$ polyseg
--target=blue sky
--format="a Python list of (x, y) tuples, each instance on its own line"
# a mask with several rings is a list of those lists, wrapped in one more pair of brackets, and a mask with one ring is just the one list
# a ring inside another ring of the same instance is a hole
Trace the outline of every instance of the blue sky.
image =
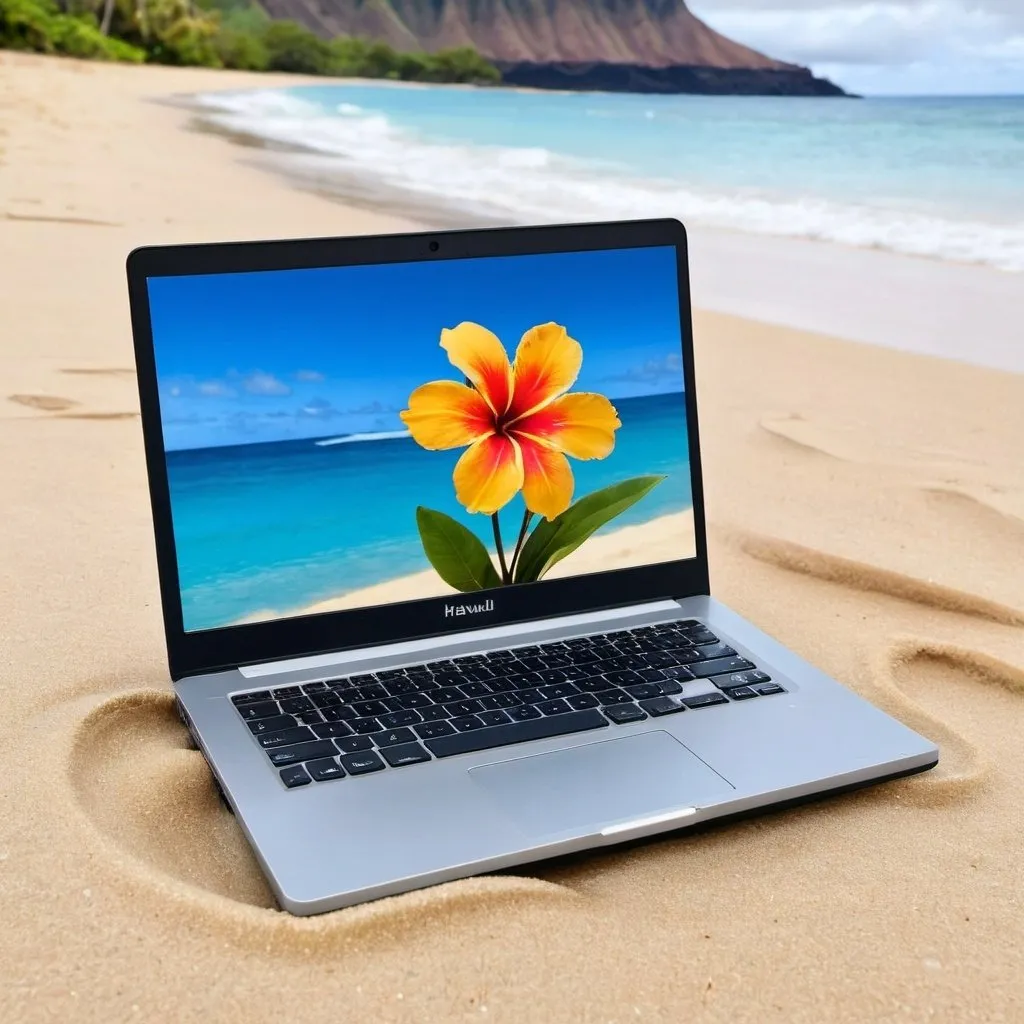
[(870, 95), (1024, 95), (1024, 0), (693, 0), (690, 8), (716, 30), (777, 58), (806, 65), (850, 90)]
[(150, 279), (149, 290), (166, 448), (178, 449), (403, 429), (398, 415), (413, 388), (431, 379), (459, 379), (439, 344), (441, 329), (474, 319), (499, 335), (511, 357), (523, 331), (541, 322), (561, 322), (583, 346), (585, 362), (574, 390), (593, 390), (617, 398), (682, 389), (675, 251), (669, 247), (467, 260)]

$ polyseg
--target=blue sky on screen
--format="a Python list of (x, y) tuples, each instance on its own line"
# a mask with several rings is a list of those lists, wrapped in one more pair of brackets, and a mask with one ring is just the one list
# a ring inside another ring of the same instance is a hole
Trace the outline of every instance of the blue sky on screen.
[(414, 387), (433, 379), (460, 379), (439, 345), (441, 329), (471, 319), (497, 333), (511, 356), (524, 330), (552, 320), (565, 325), (584, 348), (583, 368), (574, 390), (595, 390), (615, 399), (682, 389), (675, 250), (670, 246), (644, 249), (150, 279), (149, 291), (166, 448), (195, 448), (403, 429), (398, 414)]

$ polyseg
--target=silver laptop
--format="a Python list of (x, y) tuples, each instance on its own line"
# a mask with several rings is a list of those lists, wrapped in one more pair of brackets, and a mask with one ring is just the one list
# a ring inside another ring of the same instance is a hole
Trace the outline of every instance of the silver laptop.
[(127, 264), (169, 667), (181, 716), (285, 910), (305, 916), (440, 882), (688, 827), (926, 770), (937, 763), (938, 748), (804, 661), (712, 597), (706, 545), (685, 233), (677, 221), (648, 222), (139, 249)]

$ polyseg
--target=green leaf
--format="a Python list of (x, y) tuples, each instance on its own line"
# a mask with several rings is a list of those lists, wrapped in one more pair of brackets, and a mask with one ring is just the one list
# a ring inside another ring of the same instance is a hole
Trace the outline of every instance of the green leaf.
[(666, 478), (662, 475), (646, 475), (629, 479), (594, 492), (578, 500), (552, 521), (542, 520), (534, 530), (522, 548), (515, 576), (515, 583), (533, 582), (540, 579), (558, 562), (574, 551), (598, 529), (632, 506)]
[(443, 581), (458, 591), (465, 592), (501, 586), (501, 581), (481, 540), (467, 528), (446, 514), (420, 506), (416, 511), (417, 524), (426, 556)]

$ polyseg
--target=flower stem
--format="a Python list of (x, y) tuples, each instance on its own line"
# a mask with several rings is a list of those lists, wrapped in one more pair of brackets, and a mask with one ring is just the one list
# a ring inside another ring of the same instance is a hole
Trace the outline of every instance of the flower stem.
[(508, 568), (506, 564), (504, 551), (501, 537), (499, 519), (496, 511), (491, 517), (492, 521), (495, 543), (502, 576), (502, 583), (507, 585), (510, 581), (510, 576)]
[(526, 538), (528, 528), (534, 514), (527, 509), (524, 513), (523, 519), (519, 534), (509, 569), (510, 579), (514, 574), (523, 545)]

